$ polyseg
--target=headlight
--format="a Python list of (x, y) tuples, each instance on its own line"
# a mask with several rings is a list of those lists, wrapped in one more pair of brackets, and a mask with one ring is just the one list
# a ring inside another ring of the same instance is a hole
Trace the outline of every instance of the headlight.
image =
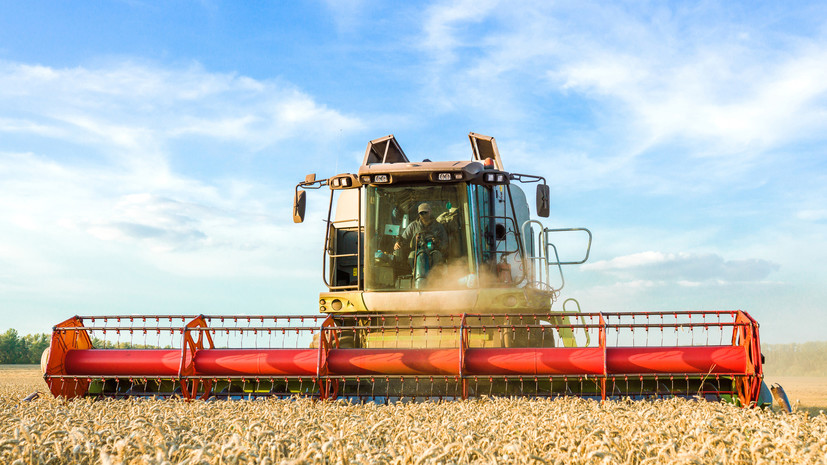
[(345, 189), (357, 187), (361, 185), (359, 177), (353, 174), (341, 174), (336, 176), (329, 179), (329, 185), (331, 189)]

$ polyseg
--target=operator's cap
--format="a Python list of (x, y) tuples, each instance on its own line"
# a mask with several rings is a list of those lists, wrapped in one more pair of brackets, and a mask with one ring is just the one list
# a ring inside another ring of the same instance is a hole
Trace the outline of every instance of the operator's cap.
[(418, 208), (418, 213), (427, 212), (431, 213), (431, 208), (429, 204), (426, 202), (424, 202), (420, 204)]

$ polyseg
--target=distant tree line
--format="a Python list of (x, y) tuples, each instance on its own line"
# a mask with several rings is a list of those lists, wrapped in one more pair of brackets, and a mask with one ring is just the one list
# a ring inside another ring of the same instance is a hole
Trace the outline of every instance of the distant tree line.
[(762, 345), (761, 349), (765, 357), (764, 371), (766, 375), (777, 376), (827, 376), (827, 341), (798, 343)]
[(15, 329), (9, 329), (4, 333), (0, 335), (0, 364), (39, 364), (43, 351), (49, 347), (51, 337), (47, 334), (42, 334), (28, 335), (20, 337)]
[[(39, 364), (43, 351), (49, 347), (51, 339), (51, 334), (42, 334), (28, 335), (21, 337), (15, 329), (10, 329), (0, 335), (0, 364)], [(134, 344), (122, 342), (117, 344), (109, 341), (104, 341), (97, 338), (92, 338), (92, 345), (96, 348), (158, 348), (155, 346)]]

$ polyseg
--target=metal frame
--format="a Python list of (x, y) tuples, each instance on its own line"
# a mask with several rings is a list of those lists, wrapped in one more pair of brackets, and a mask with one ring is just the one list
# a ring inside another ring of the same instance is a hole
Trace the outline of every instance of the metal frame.
[[(511, 314), (297, 316), (196, 316), (179, 327), (160, 325), (162, 319), (181, 319), (160, 315), (152, 325), (143, 317), (137, 326), (83, 325), (93, 317), (74, 317), (55, 326), (44, 379), (54, 395), (69, 398), (90, 395), (110, 397), (179, 395), (188, 399), (216, 397), (309, 396), (320, 399), (382, 397), (387, 401), (407, 394), (397, 391), (413, 384), (416, 397), (467, 398), (483, 394), (486, 388), (494, 395), (522, 395), (545, 397), (568, 395), (601, 398), (689, 395), (736, 398), (745, 407), (756, 404), (763, 376), (757, 322), (743, 311), (698, 311), (694, 312), (583, 313), (581, 323), (562, 323), (569, 313)], [(557, 332), (580, 329), (597, 335), (597, 344), (578, 347), (476, 347), (471, 344), (474, 335), (542, 331)], [(356, 331), (394, 332), (401, 342), (418, 330), (456, 333), (454, 345), (435, 348), (340, 348), (340, 334)], [(170, 333), (180, 341), (179, 349), (94, 349), (92, 335), (104, 331), (138, 334)], [(217, 347), (216, 338), (221, 335), (247, 337), (296, 333), (318, 335), (318, 346), (306, 348), (237, 348), (228, 352)], [(179, 352), (178, 370), (142, 372), (130, 360), (151, 360), (159, 353), (167, 354)], [(107, 366), (107, 372), (92, 372), (77, 360), (99, 360), (87, 366), (98, 366), (103, 358), (122, 360)], [(621, 339), (625, 331), (633, 335), (631, 344)], [(688, 345), (678, 341), (687, 334), (692, 337)], [(99, 391), (89, 391), (92, 384), (102, 386)], [(428, 381), (430, 392), (418, 388)], [(385, 390), (385, 396), (377, 396), (376, 390)], [(643, 344), (635, 338), (645, 336)]]
[[(523, 240), (523, 250), (529, 250), (524, 238), (530, 237), (525, 228), (533, 224), (539, 225), (540, 229), (537, 235), (538, 255), (527, 255), (526, 260), (530, 266), (530, 271), (525, 274), (531, 278), (527, 284), (540, 290), (548, 287), (548, 292), (556, 297), (565, 285), (565, 280), (562, 266), (583, 264), (588, 260), (593, 237), (591, 231), (586, 228), (545, 228), (539, 220), (526, 220), (521, 227)], [(553, 243), (549, 242), (549, 234), (583, 231), (588, 234), (588, 242), (584, 258), (578, 261), (561, 261), (557, 248)], [(551, 285), (550, 270), (551, 266), (556, 266), (559, 274), (561, 285), (557, 288)], [(554, 253), (554, 261), (550, 260), (551, 255), (549, 249)], [(538, 261), (539, 267), (535, 266)]]
[[(331, 220), (333, 201), (335, 190), (331, 190), (328, 212), (327, 225), (325, 236), (322, 273), (324, 283), (328, 287), (329, 291), (358, 290), (364, 290), (363, 268), (364, 263), (362, 237), (364, 233), (364, 227), (362, 223), (362, 189), (358, 187), (356, 228), (342, 228), (343, 231), (355, 231), (357, 235), (357, 252), (354, 254), (339, 254), (331, 253), (330, 246), (330, 237), (331, 229), (338, 230), (335, 226), (336, 223), (352, 222), (355, 219)], [(337, 270), (336, 262), (340, 258), (346, 257), (356, 257), (357, 261), (357, 266), (356, 285), (332, 285), (333, 277), (328, 275), (328, 262), (330, 259), (331, 264), (330, 271), (331, 273)]]

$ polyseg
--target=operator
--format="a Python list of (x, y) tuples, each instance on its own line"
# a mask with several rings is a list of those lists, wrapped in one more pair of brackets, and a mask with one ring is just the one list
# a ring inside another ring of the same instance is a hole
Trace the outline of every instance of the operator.
[(447, 233), (445, 227), (440, 223), (434, 220), (431, 214), (431, 207), (428, 203), (424, 202), (418, 206), (418, 218), (409, 224), (402, 234), (398, 237), (393, 250), (399, 250), (402, 246), (403, 242), (409, 246), (410, 250), (408, 257), (409, 265), (414, 269), (414, 262), (417, 251), (418, 241), (420, 242), (432, 239), (434, 244), (433, 248), (428, 250), (428, 254), (431, 268), (440, 263), (443, 257), (441, 250), (447, 245), (448, 239)]

